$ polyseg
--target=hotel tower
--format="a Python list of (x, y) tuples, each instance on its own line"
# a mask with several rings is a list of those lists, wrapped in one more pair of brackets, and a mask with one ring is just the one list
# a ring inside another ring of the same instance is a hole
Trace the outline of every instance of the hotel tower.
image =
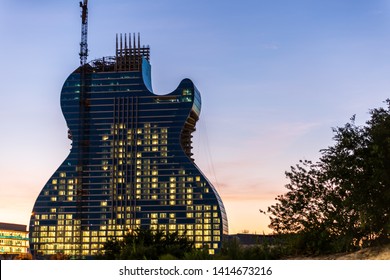
[(80, 57), (81, 65), (66, 79), (61, 92), (61, 107), (69, 129), (68, 135), (72, 142), (70, 154), (45, 184), (34, 205), (30, 222), (30, 245), (32, 254), (50, 255), (60, 252), (70, 256), (91, 257), (99, 252), (107, 240), (122, 237), (129, 231), (137, 229), (149, 229), (153, 231), (176, 232), (180, 235), (185, 235), (194, 242), (196, 248), (208, 247), (211, 254), (220, 250), (223, 236), (228, 233), (226, 213), (221, 199), (214, 187), (195, 163), (192, 152), (192, 137), (201, 109), (201, 95), (191, 80), (185, 78), (171, 94), (157, 95), (153, 93), (151, 80), (150, 47), (141, 45), (139, 34), (117, 34), (115, 55), (87, 62), (86, 39), (86, 15), (87, 9), (85, 0), (80, 5), (83, 9), (83, 27)]

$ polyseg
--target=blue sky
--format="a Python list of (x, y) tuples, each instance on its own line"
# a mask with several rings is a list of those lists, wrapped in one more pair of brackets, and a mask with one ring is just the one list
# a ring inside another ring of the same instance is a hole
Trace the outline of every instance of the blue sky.
[[(274, 197), (284, 192), (286, 181), (284, 172), (301, 159), (318, 159), (319, 150), (332, 144), (332, 127), (344, 125), (354, 113), (362, 125), (368, 117), (368, 110), (382, 105), (390, 90), (390, 0), (384, 0), (278, 0), (233, 0), (229, 1), (183, 0), (106, 1), (89, 0), (89, 60), (114, 54), (116, 33), (141, 32), (142, 43), (151, 45), (152, 78), (154, 91), (158, 94), (170, 93), (184, 77), (192, 78), (202, 95), (202, 112), (194, 142), (196, 162), (214, 183), (225, 203), (231, 232), (267, 232), (268, 218), (260, 215), (258, 209), (264, 209), (274, 202)], [(62, 85), (66, 78), (79, 64), (80, 18), (79, 1), (58, 1), (0, 0), (0, 78), (0, 129), (2, 133), (0, 149), (0, 221), (27, 224), (34, 201), (43, 186), (67, 155), (70, 147), (65, 121), (61, 112), (59, 99)]]

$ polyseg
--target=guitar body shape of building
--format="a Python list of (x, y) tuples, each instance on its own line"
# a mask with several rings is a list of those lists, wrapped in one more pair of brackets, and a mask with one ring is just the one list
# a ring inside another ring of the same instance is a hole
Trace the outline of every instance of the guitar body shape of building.
[(185, 78), (172, 93), (165, 95), (154, 95), (151, 84), (151, 68), (149, 62), (149, 47), (141, 46), (139, 38), (120, 35), (117, 39), (116, 55), (92, 61), (81, 66), (66, 79), (61, 94), (61, 107), (69, 129), (69, 137), (72, 141), (72, 147), (69, 155), (44, 186), (35, 203), (30, 223), (31, 250), (33, 254), (51, 255), (59, 252), (73, 256), (93, 256), (101, 250), (105, 242), (111, 238), (124, 236), (129, 230), (148, 229), (153, 231), (176, 232), (193, 240), (196, 248), (208, 248), (211, 254), (221, 248), (223, 235), (228, 233), (226, 213), (221, 199), (213, 186), (193, 161), (191, 150), (192, 136), (201, 110), (201, 96), (191, 80)]

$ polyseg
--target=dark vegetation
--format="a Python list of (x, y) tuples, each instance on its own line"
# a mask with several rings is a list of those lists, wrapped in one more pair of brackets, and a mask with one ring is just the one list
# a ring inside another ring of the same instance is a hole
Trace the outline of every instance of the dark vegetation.
[(176, 233), (170, 233), (166, 234), (162, 232), (154, 232), (150, 230), (136, 230), (127, 234), (123, 239), (113, 239), (106, 242), (101, 254), (95, 257), (98, 259), (121, 260), (129, 259), (130, 260), (172, 260), (178, 259), (191, 260), (209, 260), (213, 259), (222, 260), (231, 260), (268, 259), (278, 259), (282, 257), (282, 246), (276, 244), (271, 244), (266, 242), (247, 247), (241, 246), (238, 240), (234, 239), (224, 242), (221, 251), (214, 255), (210, 255), (207, 248), (199, 249), (195, 249), (193, 242), (189, 241), (186, 237), (180, 236)]
[(386, 100), (387, 107), (370, 110), (370, 118), (363, 127), (355, 124), (355, 117), (351, 118), (350, 122), (341, 127), (333, 129), (335, 142), (333, 146), (321, 150), (321, 156), (318, 162), (302, 161), (285, 174), (290, 181), (286, 186), (288, 193), (276, 197), (277, 203), (269, 208), (267, 212), (271, 215), (271, 222), (270, 226), (276, 233), (288, 236), (290, 249), (298, 253), (309, 253), (314, 254), (343, 252), (355, 250), (360, 248), (389, 242), (390, 226), (390, 100)]
[(185, 255), (193, 251), (194, 249), (193, 243), (188, 240), (185, 236), (180, 236), (176, 233), (170, 233), (166, 234), (161, 231), (154, 232), (150, 230), (136, 230), (131, 232), (130, 232), (122, 239), (112, 239), (106, 242), (103, 249), (103, 253), (97, 256), (98, 259), (109, 259), (113, 260), (126, 259), (136, 259), (140, 260), (145, 259), (151, 260), (162, 259), (183, 259)]

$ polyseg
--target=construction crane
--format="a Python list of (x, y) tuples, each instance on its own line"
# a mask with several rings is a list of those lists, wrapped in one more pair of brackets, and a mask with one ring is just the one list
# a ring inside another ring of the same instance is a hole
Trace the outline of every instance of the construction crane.
[(86, 79), (87, 69), (86, 67), (88, 55), (87, 35), (88, 31), (88, 0), (84, 0), (80, 2), (82, 25), (81, 31), (80, 54), (79, 52), (80, 60), (80, 84), (79, 107), (79, 117), (78, 140), (78, 160), (77, 169), (76, 200), (76, 207), (77, 209), (75, 218), (77, 221), (79, 229), (78, 244), (77, 252), (80, 257), (82, 254), (82, 232), (84, 228), (84, 222), (83, 211), (85, 195), (84, 184), (83, 179), (84, 175), (85, 155), (88, 151), (88, 143), (87, 126), (88, 108), (86, 99), (87, 92)]
[(82, 10), (81, 16), (82, 20), (81, 40), (80, 47), (80, 54), (79, 52), (80, 58), (80, 65), (82, 66), (86, 64), (87, 63), (88, 51), (87, 37), (88, 29), (88, 0), (84, 0), (83, 2), (80, 2), (80, 6)]

